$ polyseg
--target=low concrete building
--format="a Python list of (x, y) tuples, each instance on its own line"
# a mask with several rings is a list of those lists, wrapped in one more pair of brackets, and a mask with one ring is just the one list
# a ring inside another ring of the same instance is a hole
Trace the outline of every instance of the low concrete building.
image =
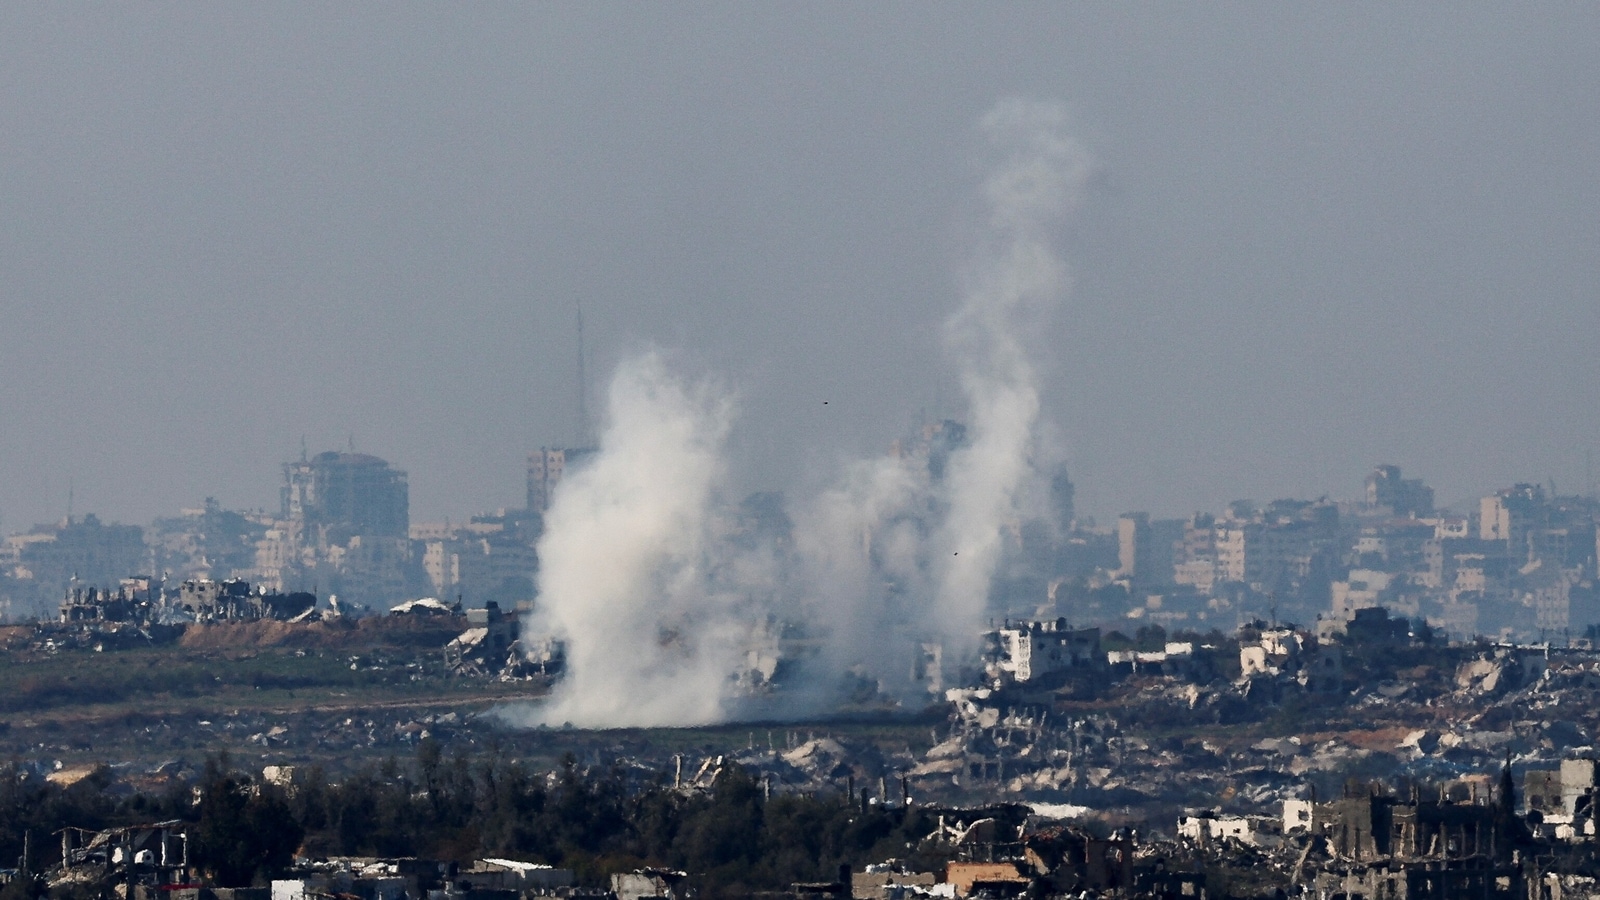
[(1104, 658), (1100, 650), (1100, 632), (1098, 628), (1070, 629), (1064, 618), (1051, 621), (1010, 623), (986, 634), (986, 673), (992, 681), (1000, 683), (1026, 683), (1076, 669), (1092, 669), (1104, 666)]
[(889, 866), (869, 865), (864, 872), (853, 873), (850, 881), (851, 895), (856, 900), (887, 900), (891, 897), (911, 894), (911, 888), (922, 893), (932, 888), (938, 881), (934, 873), (901, 871)]
[(1014, 862), (953, 861), (948, 864), (945, 881), (954, 886), (955, 897), (968, 897), (980, 888), (1000, 888), (996, 893), (1020, 893), (1029, 886), (1030, 880)]
[(471, 868), (458, 876), (458, 880), (467, 881), (475, 889), (511, 890), (520, 893), (530, 891), (547, 891), (557, 888), (571, 887), (576, 881), (572, 869), (557, 868), (546, 864), (498, 858), (486, 858), (475, 861)]
[(1248, 818), (1241, 816), (1221, 816), (1210, 813), (1201, 813), (1194, 816), (1188, 816), (1179, 820), (1177, 828), (1179, 836), (1202, 845), (1220, 841), (1232, 840), (1252, 846), (1259, 843), (1257, 826)]
[(645, 868), (626, 873), (616, 873), (611, 876), (611, 890), (618, 900), (637, 900), (656, 897), (675, 898), (682, 896), (681, 886), (687, 875), (682, 871), (654, 868)]

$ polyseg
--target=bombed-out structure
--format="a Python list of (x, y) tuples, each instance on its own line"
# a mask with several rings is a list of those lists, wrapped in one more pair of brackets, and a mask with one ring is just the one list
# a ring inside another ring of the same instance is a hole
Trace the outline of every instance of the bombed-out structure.
[(197, 622), (243, 621), (266, 619), (290, 620), (309, 613), (316, 608), (317, 596), (309, 592), (269, 593), (262, 589), (252, 589), (250, 582), (230, 579), (222, 582), (206, 580), (185, 581), (179, 587), (177, 605)]

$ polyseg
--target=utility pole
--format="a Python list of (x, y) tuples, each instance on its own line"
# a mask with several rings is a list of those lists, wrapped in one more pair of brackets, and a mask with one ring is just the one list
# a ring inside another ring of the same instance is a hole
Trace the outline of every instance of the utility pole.
[(578, 425), (577, 446), (588, 447), (592, 444), (587, 403), (587, 385), (585, 357), (584, 327), (581, 304), (577, 311), (577, 413)]
[(129, 828), (124, 834), (124, 856), (126, 887), (125, 900), (134, 900), (135, 888), (134, 835), (133, 829)]

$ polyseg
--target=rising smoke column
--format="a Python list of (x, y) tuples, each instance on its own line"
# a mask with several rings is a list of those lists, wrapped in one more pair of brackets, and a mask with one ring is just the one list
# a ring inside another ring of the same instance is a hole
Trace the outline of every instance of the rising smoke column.
[(548, 724), (605, 727), (703, 724), (723, 720), (726, 683), (741, 655), (744, 629), (739, 596), (714, 590), (707, 570), (717, 549), (709, 531), (733, 409), (731, 398), (708, 382), (692, 382), (672, 373), (658, 353), (647, 353), (622, 363), (609, 386), (608, 420), (596, 458), (564, 478), (556, 490), (539, 545), (542, 625), (567, 643), (567, 676), (539, 717)]
[(1091, 167), (1087, 153), (1066, 132), (1067, 116), (1063, 105), (1011, 99), (997, 104), (979, 123), (989, 150), (998, 156), (982, 186), (985, 218), (960, 305), (945, 324), (946, 347), (957, 368), (966, 403), (967, 442), (953, 450), (940, 477), (933, 476), (926, 459), (902, 453), (848, 463), (833, 486), (800, 505), (795, 537), (809, 621), (824, 623), (832, 632), (822, 656), (824, 676), (844, 666), (863, 666), (874, 672), (884, 690), (911, 700), (923, 689), (908, 682), (911, 655), (921, 639), (941, 639), (951, 662), (973, 648), (985, 616), (1007, 526), (1040, 515), (1043, 484), (1034, 462), (1052, 447), (1040, 421), (1038, 375), (1027, 344), (1065, 294), (1066, 272), (1049, 244), (1049, 228), (1073, 205)]
[(937, 592), (931, 609), (955, 649), (974, 642), (1002, 550), (1002, 528), (1018, 518), (1025, 491), (1037, 486), (1033, 463), (1040, 411), (1038, 377), (1025, 340), (1064, 295), (1066, 272), (1049, 243), (1048, 230), (1076, 201), (1091, 167), (1088, 153), (1066, 133), (1067, 115), (1061, 104), (1013, 99), (999, 102), (981, 121), (983, 134), (1002, 160), (984, 182), (988, 233), (972, 266), (962, 305), (945, 325), (945, 340), (957, 367), (968, 408), (969, 442), (950, 456), (945, 483), (948, 512), (938, 536)]
[(797, 517), (794, 538), (805, 611), (799, 619), (827, 634), (818, 656), (808, 668), (811, 678), (795, 686), (801, 695), (786, 698), (790, 711), (816, 712), (837, 702), (838, 675), (854, 667), (876, 676), (881, 688), (894, 695), (907, 693), (903, 680), (909, 675), (911, 642), (900, 633), (909, 612), (894, 601), (897, 595), (926, 596), (929, 591), (925, 513), (933, 500), (927, 474), (896, 455), (849, 462), (836, 485), (803, 503)]
[(1001, 159), (985, 182), (986, 232), (970, 268), (961, 306), (946, 323), (945, 336), (968, 406), (968, 442), (951, 453), (942, 477), (932, 478), (925, 463), (895, 455), (848, 464), (834, 487), (801, 504), (793, 538), (801, 590), (791, 593), (762, 554), (739, 546), (719, 524), (727, 510), (719, 495), (733, 403), (714, 386), (676, 376), (656, 353), (622, 364), (611, 383), (608, 425), (597, 458), (558, 485), (539, 546), (542, 617), (529, 631), (551, 633), (567, 642), (568, 675), (538, 718), (547, 723), (597, 727), (708, 724), (736, 715), (731, 678), (772, 602), (799, 592), (805, 608), (786, 610), (792, 619), (820, 626), (830, 635), (812, 685), (788, 685), (791, 712), (833, 700), (825, 682), (848, 666), (864, 667), (890, 692), (907, 691), (913, 638), (941, 635), (951, 660), (972, 647), (985, 615), (1007, 528), (1025, 514), (1040, 437), (1038, 376), (1025, 341), (1064, 293), (1065, 270), (1048, 245), (1047, 230), (1071, 205), (1089, 170), (1088, 155), (1065, 133), (1066, 113), (1058, 104), (1011, 100), (999, 104), (982, 119), (982, 132)]

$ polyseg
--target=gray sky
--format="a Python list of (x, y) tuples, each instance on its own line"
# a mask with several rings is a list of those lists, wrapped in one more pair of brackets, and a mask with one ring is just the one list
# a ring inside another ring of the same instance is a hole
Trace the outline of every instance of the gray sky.
[(574, 310), (583, 303), (597, 384), (621, 353), (653, 341), (739, 389), (743, 414), (734, 445), (743, 484), (779, 488), (831, 472), (836, 455), (875, 451), (956, 391), (939, 345), (939, 322), (955, 304), (979, 178), (975, 120), (1004, 95), (1064, 99), (1099, 164), (1091, 193), (1059, 244), (1077, 283), (1042, 343), (1049, 355), (1047, 399), (1088, 512), (1213, 510), (1232, 497), (1353, 495), (1372, 463), (1397, 462), (1453, 502), (1521, 478), (1583, 488), (1586, 451), (1600, 447), (1600, 6), (1593, 5), (599, 4), (565, 5), (5, 5), (0, 12), (0, 519), (6, 532), (63, 515), (70, 483), (80, 512), (139, 522), (214, 495), (227, 506), (275, 508), (282, 460), (351, 442), (410, 471), (414, 520), (519, 504), (527, 449), (574, 438)]

